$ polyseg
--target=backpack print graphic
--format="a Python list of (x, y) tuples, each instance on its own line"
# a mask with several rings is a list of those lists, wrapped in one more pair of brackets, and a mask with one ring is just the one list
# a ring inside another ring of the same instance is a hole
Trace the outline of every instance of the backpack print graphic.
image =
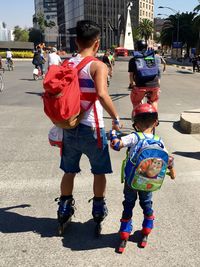
[(163, 145), (160, 141), (159, 137), (155, 135), (152, 139), (147, 138), (141, 133), (135, 133), (138, 138), (138, 142), (134, 150), (130, 151), (125, 163), (123, 172), (124, 172), (125, 179), (128, 185), (133, 189), (144, 191), (154, 191), (160, 189), (164, 180), (167, 169), (169, 156), (167, 152), (163, 149)]

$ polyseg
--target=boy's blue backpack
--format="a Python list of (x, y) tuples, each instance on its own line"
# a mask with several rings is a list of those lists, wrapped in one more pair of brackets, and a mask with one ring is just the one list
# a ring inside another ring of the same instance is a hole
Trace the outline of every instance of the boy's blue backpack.
[(135, 133), (138, 138), (138, 142), (135, 147), (130, 149), (126, 159), (122, 162), (122, 178), (124, 178), (129, 186), (133, 189), (144, 191), (154, 191), (160, 189), (164, 179), (167, 170), (168, 162), (169, 157), (167, 152), (164, 149), (164, 147), (158, 136), (156, 135), (151, 139), (146, 137), (143, 133), (139, 132), (140, 133)]
[(145, 83), (153, 80), (158, 74), (158, 65), (155, 59), (154, 51), (142, 53), (137, 51), (134, 51), (133, 54), (135, 61), (137, 73), (136, 72), (137, 80), (141, 83)]

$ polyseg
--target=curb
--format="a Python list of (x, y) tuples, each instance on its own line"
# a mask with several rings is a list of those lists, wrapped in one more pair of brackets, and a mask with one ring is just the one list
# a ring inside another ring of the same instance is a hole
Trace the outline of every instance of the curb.
[(200, 109), (196, 109), (194, 110), (186, 111), (181, 114), (180, 119), (180, 126), (185, 133), (190, 134), (200, 134)]
[(189, 66), (183, 66), (174, 64), (170, 65), (180, 69), (192, 71), (194, 70)]

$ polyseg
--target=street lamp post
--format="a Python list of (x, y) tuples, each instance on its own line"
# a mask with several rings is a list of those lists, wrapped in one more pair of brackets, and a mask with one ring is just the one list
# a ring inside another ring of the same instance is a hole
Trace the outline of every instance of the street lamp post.
[(173, 14), (177, 14), (177, 34), (176, 38), (177, 46), (177, 55), (176, 55), (178, 58), (178, 49), (179, 37), (180, 23), (179, 18), (180, 20), (180, 12), (170, 7), (166, 6), (160, 6), (157, 8), (164, 9), (168, 9), (172, 11), (173, 12), (175, 13)]

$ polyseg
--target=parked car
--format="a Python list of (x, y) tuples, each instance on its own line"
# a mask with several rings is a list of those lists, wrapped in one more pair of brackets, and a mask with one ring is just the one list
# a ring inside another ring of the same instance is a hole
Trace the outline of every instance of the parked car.
[(115, 50), (115, 55), (118, 56), (128, 56), (128, 49), (121, 47), (117, 47)]

